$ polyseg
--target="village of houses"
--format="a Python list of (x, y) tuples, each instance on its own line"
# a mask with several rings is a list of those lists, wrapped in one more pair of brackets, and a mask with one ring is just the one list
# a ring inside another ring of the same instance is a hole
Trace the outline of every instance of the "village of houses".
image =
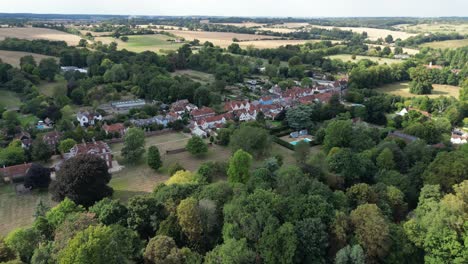
[[(261, 111), (266, 119), (275, 120), (280, 113), (290, 108), (300, 104), (328, 103), (334, 94), (341, 99), (347, 88), (347, 78), (336, 81), (315, 80), (312, 88), (303, 88), (298, 86), (284, 90), (276, 85), (265, 91), (259, 100), (236, 100), (224, 102), (223, 112), (217, 112), (212, 108), (204, 106), (200, 108), (186, 100), (179, 100), (169, 105), (161, 104), (161, 114), (145, 119), (129, 119), (131, 125), (145, 129), (154, 125), (167, 130), (169, 125), (177, 120), (181, 120), (185, 117), (189, 117), (189, 122), (187, 126), (191, 135), (204, 138), (218, 135), (216, 131), (221, 128), (229, 121), (236, 121), (243, 122), (255, 120)], [(113, 157), (112, 151), (107, 142), (94, 140), (90, 142), (77, 143), (68, 153), (61, 153), (60, 157), (52, 167), (52, 171), (58, 170), (63, 161), (81, 154), (88, 154), (97, 155), (106, 161), (110, 172), (116, 172), (123, 168)], [(76, 113), (76, 119), (80, 126), (84, 128), (101, 125), (105, 133), (115, 138), (114, 142), (120, 142), (127, 129), (124, 123), (107, 123), (108, 116), (103, 116), (97, 112), (83, 110)], [(44, 134), (43, 139), (52, 149), (56, 149), (61, 139), (62, 133), (53, 129), (53, 123), (48, 119), (38, 122), (36, 129), (51, 131)], [(140, 108), (148, 104), (144, 99), (112, 102), (106, 109), (106, 113), (126, 113), (130, 110)], [(33, 163), (27, 163), (13, 166), (0, 168), (0, 173), (6, 181), (14, 182), (16, 178), (22, 178)], [(468, 140), (468, 133), (458, 129), (454, 129), (451, 138), (451, 144), (466, 144)], [(32, 143), (32, 139), (28, 132), (21, 132), (15, 137), (22, 142), (22, 148), (29, 148)], [(397, 137), (407, 142), (417, 140), (417, 138), (397, 131), (388, 134), (392, 137)], [(412, 110), (419, 111), (424, 115), (430, 117), (429, 113), (412, 108), (403, 108), (397, 115), (403, 116)], [(308, 131), (290, 133), (293, 138), (302, 135)], [(156, 135), (147, 130), (147, 135)], [(259, 86), (252, 82), (251, 86)]]

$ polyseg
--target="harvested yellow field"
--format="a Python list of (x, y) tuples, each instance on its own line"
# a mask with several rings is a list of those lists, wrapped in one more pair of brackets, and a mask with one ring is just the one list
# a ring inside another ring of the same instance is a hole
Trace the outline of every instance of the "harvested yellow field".
[(262, 27), (266, 25), (266, 24), (257, 23), (253, 22), (244, 22), (242, 23), (210, 23), (213, 24), (217, 24), (229, 26), (244, 27), (248, 28), (255, 27)]
[[(419, 51), (418, 49), (404, 48), (403, 49), (403, 53), (406, 53), (410, 55), (414, 55), (419, 53)], [(378, 45), (372, 44), (368, 44), (368, 46), (372, 48), (379, 47), (382, 49), (387, 46), (383, 45)], [(392, 51), (393, 52), (395, 48), (396, 47), (390, 47)]]
[(459, 93), (460, 87), (448, 85), (433, 84), (433, 89), (432, 94), (428, 95), (416, 95), (409, 92), (409, 82), (402, 82), (400, 83), (396, 83), (385, 85), (377, 89), (377, 91), (384, 93), (406, 97), (418, 97), (427, 96), (430, 98), (436, 98), (440, 96), (451, 96), (455, 98), (459, 98)]
[(87, 33), (91, 33), (92, 36), (97, 37), (104, 36), (108, 36), (113, 34), (113, 32), (95, 32), (87, 30), (80, 30), (80, 32), (82, 35), (86, 35)]
[(369, 40), (376, 40), (379, 38), (384, 38), (389, 35), (392, 35), (394, 39), (398, 39), (399, 38), (403, 40), (416, 35), (416, 34), (400, 31), (395, 31), (383, 29), (370, 28), (360, 27), (337, 27), (327, 26), (313, 25), (313, 27), (328, 29), (339, 28), (337, 29), (352, 31), (358, 33), (367, 32)]
[(304, 44), (310, 42), (318, 42), (321, 40), (260, 40), (256, 41), (249, 41), (237, 42), (240, 46), (246, 48), (244, 47), (252, 46), (256, 48), (263, 49), (272, 48), (276, 48), (281, 46), (292, 45), (299, 45)]
[(281, 24), (275, 25), (275, 27), (279, 27), (292, 28), (292, 29), (305, 27), (307, 27), (311, 25), (308, 23), (283, 23), (285, 24)]
[(15, 67), (19, 67), (20, 63), (20, 58), (28, 55), (32, 55), (35, 59), (38, 64), (42, 59), (49, 58), (54, 58), (54, 57), (33, 53), (16, 51), (12, 51), (0, 50), (0, 59), (5, 63), (6, 63), (10, 64)]
[(27, 27), (25, 28), (0, 28), (0, 40), (7, 38), (14, 38), (25, 39), (29, 40), (42, 39), (54, 41), (65, 41), (69, 45), (77, 45), (81, 38), (78, 36), (74, 35), (64, 32), (56, 30), (43, 28), (37, 28)]
[(233, 43), (233, 39), (236, 38), (240, 41), (239, 44), (241, 45), (242, 41), (249, 41), (250, 42), (258, 40), (273, 39), (279, 39), (277, 37), (262, 35), (245, 34), (226, 32), (217, 32), (195, 31), (173, 30), (166, 30), (166, 31), (190, 41), (196, 39), (200, 40), (201, 44), (207, 41), (212, 42), (215, 46), (227, 47)]
[(388, 65), (396, 63), (400, 63), (403, 61), (401, 60), (393, 59), (389, 58), (385, 58), (368, 56), (363, 56), (357, 55), (355, 60), (352, 59), (352, 55), (348, 54), (340, 54), (336, 55), (328, 56), (328, 58), (333, 59), (339, 59), (345, 62), (356, 62), (356, 63), (361, 60), (366, 59), (370, 60), (379, 64), (388, 64)]
[(439, 41), (435, 42), (425, 43), (419, 46), (425, 47), (438, 48), (442, 49), (451, 48), (459, 48), (468, 46), (468, 39), (463, 39), (459, 40), (455, 40)]
[(420, 24), (414, 25), (406, 24), (402, 24), (394, 26), (397, 29), (411, 33), (447, 33), (454, 32), (462, 34), (468, 34), (468, 23), (453, 24), (447, 23), (427, 23), (425, 24)]
[(263, 28), (259, 28), (258, 31), (270, 31), (280, 33), (289, 33), (299, 31), (296, 29), (291, 28), (273, 27), (261, 27)]

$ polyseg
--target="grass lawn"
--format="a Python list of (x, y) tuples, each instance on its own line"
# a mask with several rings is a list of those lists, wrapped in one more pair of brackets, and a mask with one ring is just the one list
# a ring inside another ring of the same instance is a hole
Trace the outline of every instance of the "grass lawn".
[(66, 88), (67, 82), (62, 75), (57, 75), (54, 82), (42, 81), (40, 83), (37, 87), (41, 93), (49, 97), (53, 97), (54, 93), (56, 89), (60, 89), (61, 90), (61, 94), (66, 94)]
[(463, 39), (459, 40), (453, 40), (439, 41), (435, 42), (425, 43), (419, 46), (425, 47), (438, 48), (444, 49), (449, 48), (459, 48), (468, 46), (468, 39)]
[(25, 127), (29, 125), (35, 125), (39, 120), (40, 119), (31, 114), (27, 114), (29, 115), (25, 115), (19, 116), (19, 120), (21, 124), (22, 127)]
[[(171, 133), (169, 134), (147, 137), (145, 143), (145, 148), (152, 146), (157, 146), (161, 154), (163, 162), (163, 166), (157, 173), (147, 166), (145, 162), (146, 156), (137, 165), (127, 165), (121, 172), (114, 173), (110, 185), (115, 189), (114, 197), (126, 201), (131, 197), (135, 195), (147, 193), (152, 191), (156, 185), (165, 181), (170, 177), (166, 173), (168, 166), (177, 162), (182, 165), (185, 169), (195, 172), (203, 162), (210, 161), (228, 161), (232, 151), (228, 148), (215, 145), (210, 147), (208, 153), (201, 157), (193, 157), (190, 153), (186, 152), (175, 154), (166, 154), (166, 150), (172, 150), (184, 147), (190, 137), (182, 133)], [(111, 144), (111, 148), (117, 160), (121, 160), (120, 151), (123, 147), (123, 143)]]
[(339, 54), (337, 55), (328, 56), (328, 58), (333, 59), (339, 59), (346, 62), (346, 61), (350, 61), (357, 62), (364, 59), (368, 59), (374, 62), (376, 62), (380, 64), (389, 64), (400, 63), (403, 61), (401, 60), (386, 58), (377, 57), (367, 56), (363, 56), (357, 55), (355, 60), (352, 59), (352, 55), (348, 54)]
[(456, 86), (446, 85), (433, 84), (433, 88), (432, 94), (428, 95), (416, 95), (409, 92), (409, 82), (403, 82), (401, 83), (396, 83), (385, 85), (376, 90), (388, 94), (396, 95), (404, 97), (414, 97), (427, 96), (431, 98), (442, 96), (452, 96), (458, 99), (460, 88)]
[(193, 80), (194, 81), (201, 82), (199, 83), (205, 84), (214, 82), (215, 80), (214, 76), (211, 74), (206, 73), (198, 71), (192, 70), (178, 70), (171, 74), (173, 76), (185, 76)]
[(54, 205), (50, 198), (49, 194), (46, 192), (32, 192), (31, 194), (17, 195), (14, 190), (14, 185), (0, 185), (0, 236), (5, 236), (12, 230), (19, 227), (26, 227), (31, 225), (33, 221), (33, 215), (36, 209), (36, 205), (41, 199), (46, 204), (50, 206)]
[(19, 96), (15, 92), (4, 90), (0, 90), (0, 107), (7, 107), (5, 108), (14, 107), (19, 107), (21, 103)]
[(113, 42), (117, 43), (119, 49), (126, 49), (130, 51), (136, 52), (151, 51), (160, 53), (164, 53), (166, 51), (171, 51), (176, 50), (185, 43), (176, 43), (167, 41), (174, 38), (164, 35), (158, 34), (152, 35), (136, 35), (128, 36), (129, 40), (126, 42), (121, 41), (120, 39), (116, 39), (111, 37), (98, 37), (94, 40), (101, 41), (106, 44)]

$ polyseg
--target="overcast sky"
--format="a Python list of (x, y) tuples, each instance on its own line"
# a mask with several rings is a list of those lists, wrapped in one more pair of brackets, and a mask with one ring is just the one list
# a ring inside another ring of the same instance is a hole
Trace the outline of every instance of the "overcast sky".
[(72, 14), (110, 14), (133, 15), (196, 15), (219, 16), (242, 16), (319, 17), (366, 16), (421, 16), (425, 17), (432, 16), (468, 16), (468, 0), (318, 0), (284, 0), (280, 1), (262, 0), (79, 0), (75, 1), (63, 0), (0, 0), (0, 12), (7, 13), (49, 13)]

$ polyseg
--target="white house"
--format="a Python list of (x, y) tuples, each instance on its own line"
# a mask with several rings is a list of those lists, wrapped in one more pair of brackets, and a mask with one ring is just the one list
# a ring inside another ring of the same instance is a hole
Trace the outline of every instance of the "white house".
[(199, 126), (203, 129), (205, 130), (209, 128), (215, 127), (218, 124), (225, 124), (226, 122), (226, 118), (223, 116), (225, 115), (216, 115), (218, 116), (208, 117), (206, 118), (195, 122), (195, 126)]
[(192, 136), (193, 135), (198, 136), (203, 138), (207, 137), (207, 133), (201, 129), (200, 128), (199, 126), (195, 126), (195, 127), (191, 129)]
[(243, 110), (240, 110), (235, 112), (235, 113), (238, 117), (240, 122), (241, 121), (249, 121), (254, 120), (256, 119), (257, 111), (255, 110), (251, 111)]
[(249, 110), (251, 105), (250, 104), (248, 101), (230, 101), (225, 103), (224, 110), (228, 112), (236, 111), (241, 110)]
[(81, 123), (80, 124), (81, 126), (85, 126), (94, 125), (96, 120), (99, 121), (100, 121), (103, 119), (102, 115), (98, 113), (94, 113), (92, 114), (86, 111), (84, 112), (82, 112), (81, 111), (77, 113), (77, 121)]

